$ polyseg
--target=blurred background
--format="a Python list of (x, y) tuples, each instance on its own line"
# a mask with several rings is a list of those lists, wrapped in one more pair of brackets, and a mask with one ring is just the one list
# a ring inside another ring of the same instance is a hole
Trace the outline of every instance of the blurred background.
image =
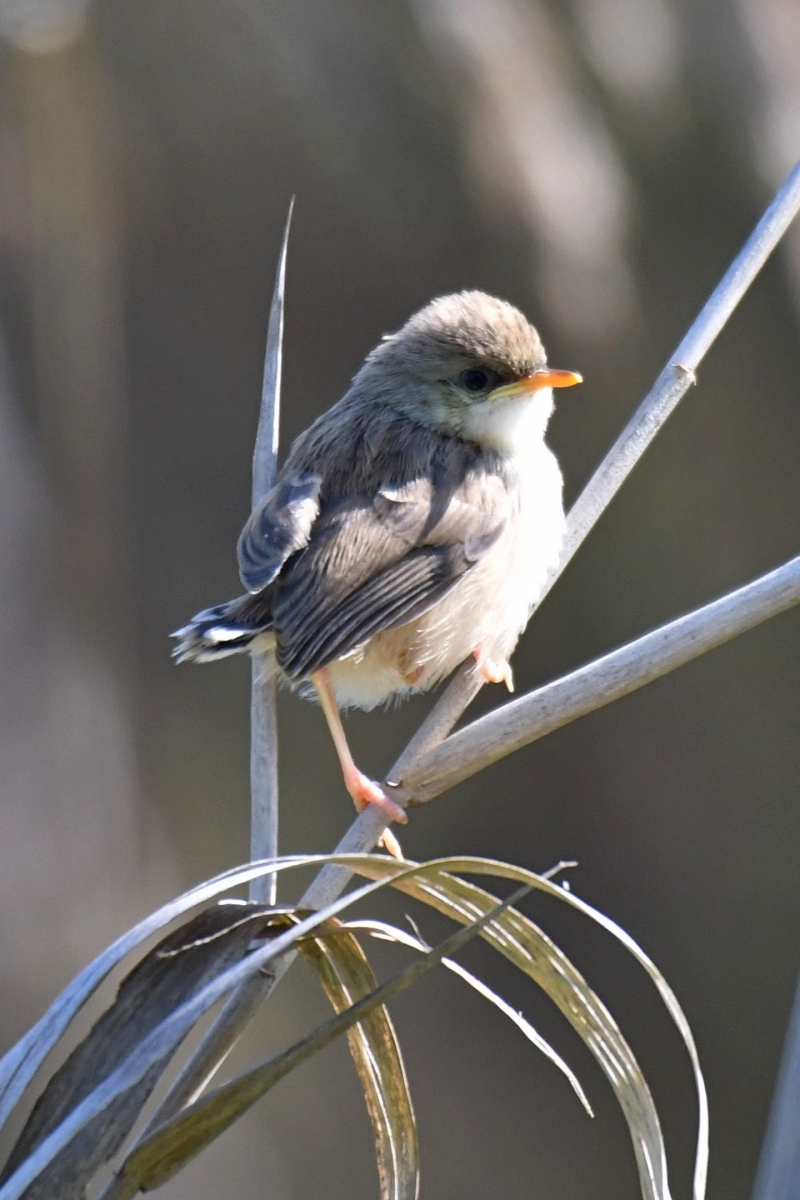
[[(800, 10), (793, 0), (165, 0), (4, 0), (0, 5), (0, 767), (0, 1038), (8, 1046), (105, 942), (173, 893), (248, 857), (248, 669), (243, 659), (204, 669), (172, 666), (167, 635), (197, 609), (237, 593), (234, 541), (247, 514), (265, 328), (279, 238), (290, 194), (298, 195), (288, 266), (283, 445), (340, 395), (369, 347), (435, 294), (475, 286), (517, 302), (542, 331), (552, 363), (584, 372), (585, 387), (561, 397), (550, 433), (572, 499), (637, 404), (800, 151)], [(630, 930), (667, 974), (692, 1022), (709, 1083), (712, 1118), (711, 1198), (749, 1196), (799, 959), (800, 613), (795, 611), (513, 757), (413, 815), (403, 846), (413, 858), (461, 852), (509, 858), (537, 869), (574, 857), (573, 888)], [(518, 688), (524, 691), (796, 555), (800, 498), (800, 225), (789, 235), (710, 354), (699, 380), (532, 623), (514, 659)], [(431, 975), (394, 1008), (421, 1126), (424, 1196), (465, 1200), (636, 1196), (633, 1153), (606, 1083), (569, 1029), (513, 974), (474, 947), (466, 957), (534, 1020), (578, 1069), (598, 1115), (588, 1122), (563, 1079), (459, 981)], [(342, 1045), (288, 1080), (161, 1195), (171, 1200), (374, 1197), (377, 1187), (367, 1116)], [(534, 910), (611, 1006), (641, 1060), (662, 1113), (680, 1195), (689, 1189), (695, 1118), (687, 1062), (651, 991), (610, 941), (558, 908)], [(281, 696), (282, 845), (286, 852), (331, 850), (353, 815), (318, 708)], [(298, 970), (282, 985), (237, 1062), (300, 1035), (325, 1009)], [(428, 700), (348, 720), (358, 762), (379, 775), (423, 717)], [(498, 689), (484, 689), (475, 710), (503, 701)], [(285, 900), (299, 895), (300, 879), (281, 884)]]

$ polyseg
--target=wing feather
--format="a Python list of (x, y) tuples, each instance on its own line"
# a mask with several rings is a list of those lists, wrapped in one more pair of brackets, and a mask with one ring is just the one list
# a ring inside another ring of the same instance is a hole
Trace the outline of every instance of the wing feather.
[(251, 594), (259, 593), (275, 579), (288, 558), (306, 545), (319, 509), (319, 496), (323, 478), (315, 472), (304, 471), (281, 479), (253, 511), (240, 536), (237, 548), (240, 576), (244, 585)]
[(322, 508), (307, 547), (289, 563), (277, 586), (273, 610), (280, 666), (293, 678), (306, 677), (336, 658), (344, 656), (376, 634), (410, 621), (437, 603), (455, 582), (489, 550), (504, 528), (511, 507), (507, 488), (499, 473), (483, 470), (450, 470), (395, 487), (383, 486), (371, 497)]
[(389, 567), (353, 593), (330, 614), (323, 626), (304, 638), (295, 638), (287, 652), (281, 654), (281, 665), (289, 674), (299, 676), (311, 674), (329, 662), (350, 652), (376, 633), (388, 630), (413, 619), (435, 603), (470, 564), (463, 556), (449, 555), (441, 548), (424, 547), (413, 551), (403, 559)]

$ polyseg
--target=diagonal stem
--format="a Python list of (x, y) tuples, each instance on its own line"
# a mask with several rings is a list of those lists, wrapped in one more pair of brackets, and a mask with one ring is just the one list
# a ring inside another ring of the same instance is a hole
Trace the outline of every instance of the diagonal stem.
[(769, 619), (800, 603), (800, 556), (781, 567), (723, 597), (493, 711), (455, 733), (417, 762), (403, 782), (403, 793), (414, 804), (426, 802), (503, 757), (577, 719), (632, 692)]

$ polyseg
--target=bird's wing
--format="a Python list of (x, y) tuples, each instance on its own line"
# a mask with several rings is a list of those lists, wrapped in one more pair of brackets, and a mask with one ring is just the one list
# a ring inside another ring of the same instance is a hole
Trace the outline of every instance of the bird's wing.
[(273, 607), (279, 663), (291, 677), (305, 677), (379, 633), (410, 621), (431, 607), (480, 559), (499, 537), (508, 519), (511, 502), (506, 484), (498, 474), (474, 467), (463, 470), (443, 469), (400, 486), (382, 486), (372, 496), (322, 506), (306, 548), (290, 562), (278, 582)]
[(319, 510), (319, 495), (323, 477), (311, 471), (297, 471), (282, 478), (253, 511), (240, 536), (237, 548), (240, 577), (247, 590), (253, 594), (259, 593), (274, 580), (289, 557), (306, 546)]

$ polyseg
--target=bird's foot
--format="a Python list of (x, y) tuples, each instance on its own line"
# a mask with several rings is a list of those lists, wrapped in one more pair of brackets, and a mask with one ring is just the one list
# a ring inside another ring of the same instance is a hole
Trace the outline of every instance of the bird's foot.
[(474, 650), (473, 654), (484, 681), (488, 683), (504, 683), (510, 693), (514, 693), (514, 684), (512, 668), (508, 660), (495, 660), (488, 655), (480, 645)]
[(363, 810), (368, 804), (373, 804), (386, 813), (392, 820), (406, 824), (408, 819), (404, 809), (387, 795), (380, 785), (369, 779), (359, 768), (354, 767), (345, 771), (345, 784), (359, 812)]

